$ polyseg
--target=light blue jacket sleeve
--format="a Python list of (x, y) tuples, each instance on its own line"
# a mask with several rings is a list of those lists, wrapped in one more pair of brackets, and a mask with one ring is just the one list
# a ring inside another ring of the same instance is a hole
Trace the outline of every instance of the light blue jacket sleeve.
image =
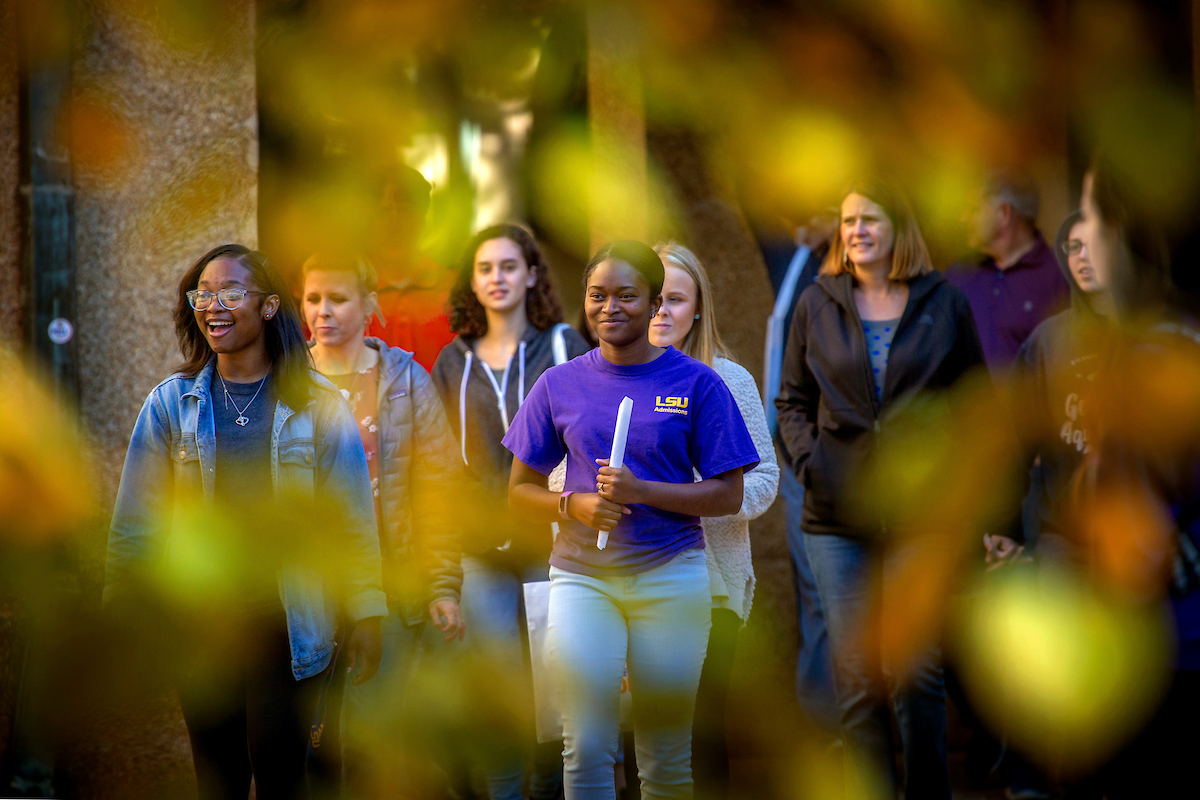
[(172, 433), (160, 392), (157, 388), (146, 399), (136, 421), (125, 460), (109, 532), (103, 600), (104, 604), (126, 588), (132, 575), (145, 569), (162, 555), (166, 544), (168, 516), (174, 489), (174, 470), (171, 451)]

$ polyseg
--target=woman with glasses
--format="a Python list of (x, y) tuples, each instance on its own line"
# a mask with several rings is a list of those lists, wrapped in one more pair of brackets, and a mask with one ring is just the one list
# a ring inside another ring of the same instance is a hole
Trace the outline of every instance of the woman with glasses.
[[(150, 393), (134, 425), (109, 534), (105, 603), (126, 601), (150, 585), (172, 593), (171, 602), (192, 608), (177, 683), (202, 798), (246, 798), (252, 777), (260, 798), (306, 797), (306, 750), (320, 743), (323, 730), (313, 722), (334, 662), (338, 607), (352, 628), (337, 663), (341, 669), (358, 669), (356, 684), (372, 678), (380, 658), (380, 621), (387, 611), (367, 464), (354, 420), (336, 389), (313, 371), (297, 308), (279, 274), (260, 253), (239, 245), (222, 245), (203, 255), (182, 277), (174, 317), (184, 364)], [(313, 503), (314, 530), (273, 528), (285, 506), (271, 507), (272, 498), (289, 503)], [(171, 576), (189, 579), (184, 586), (170, 583)]]
[[(1061, 267), (1072, 289), (1072, 307), (1043, 321), (1023, 344), (1017, 356), (1015, 376), (1019, 389), (1012, 395), (1028, 416), (1026, 428), (1036, 434), (1035, 452), (1040, 459), (1044, 484), (1036, 500), (1037, 537), (1062, 535), (1061, 505), (1068, 493), (1071, 480), (1090, 446), (1084, 411), (1101, 363), (1115, 311), (1108, 272), (1104, 264), (1093, 262), (1081, 213), (1073, 212), (1060, 225), (1056, 244)], [(1037, 541), (1027, 533), (1027, 545), (1032, 548)]]

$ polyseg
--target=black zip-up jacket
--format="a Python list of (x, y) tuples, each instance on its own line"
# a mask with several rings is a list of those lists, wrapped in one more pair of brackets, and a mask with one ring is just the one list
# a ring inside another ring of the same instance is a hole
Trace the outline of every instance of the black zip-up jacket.
[(909, 296), (890, 348), (882, 396), (877, 395), (863, 328), (853, 297), (854, 279), (850, 273), (821, 277), (800, 296), (791, 326), (782, 369), (781, 389), (776, 401), (780, 429), (799, 482), (806, 487), (801, 527), (807, 533), (866, 537), (881, 532), (867, 529), (850, 495), (876, 447), (879, 433), (884, 430), (890, 411), (919, 393), (947, 389), (971, 370), (986, 369), (980, 340), (966, 296), (935, 271), (910, 280)]

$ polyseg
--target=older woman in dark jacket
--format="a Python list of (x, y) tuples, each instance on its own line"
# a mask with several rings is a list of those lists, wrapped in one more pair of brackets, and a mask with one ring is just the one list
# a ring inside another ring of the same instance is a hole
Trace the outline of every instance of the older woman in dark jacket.
[(868, 643), (865, 634), (878, 609), (880, 576), (889, 548), (885, 522), (868, 522), (851, 493), (862, 477), (892, 414), (920, 394), (949, 388), (969, 372), (984, 365), (980, 341), (966, 297), (931, 268), (929, 255), (908, 203), (891, 187), (874, 181), (854, 185), (841, 203), (840, 229), (817, 280), (798, 300), (784, 360), (781, 390), (776, 401), (780, 429), (798, 478), (806, 488), (801, 526), (827, 621), (835, 665), (835, 684), (846, 752), (848, 795), (861, 796), (869, 785), (895, 785), (887, 686), (890, 682), (903, 739), (907, 797), (951, 798), (946, 760), (945, 690), (938, 651), (926, 651), (900, 685), (880, 661), (878, 642)]

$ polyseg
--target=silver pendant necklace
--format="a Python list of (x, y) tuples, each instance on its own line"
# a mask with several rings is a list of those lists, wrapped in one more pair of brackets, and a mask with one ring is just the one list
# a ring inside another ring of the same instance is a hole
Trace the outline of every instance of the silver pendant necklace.
[(221, 381), (227, 408), (229, 403), (233, 404), (239, 415), (235, 420), (235, 424), (243, 427), (248, 424), (249, 418), (245, 416), (245, 412), (249, 409), (265, 384), (266, 379), (270, 373), (262, 379), (258, 388), (244, 409), (239, 407), (228, 391), (222, 376), (218, 371), (218, 376)]

